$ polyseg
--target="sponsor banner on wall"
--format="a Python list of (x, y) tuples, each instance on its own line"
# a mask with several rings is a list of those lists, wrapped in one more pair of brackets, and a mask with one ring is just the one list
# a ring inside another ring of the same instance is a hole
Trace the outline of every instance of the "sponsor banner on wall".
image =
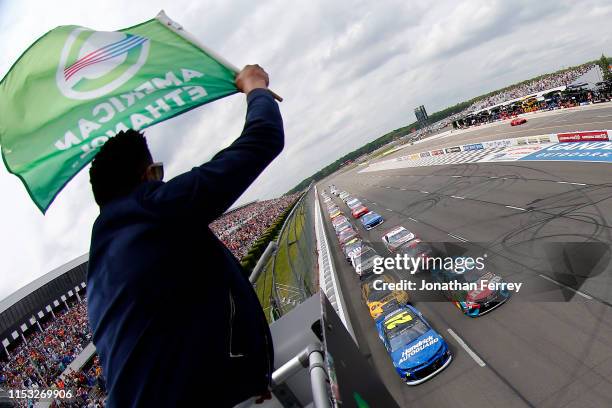
[(606, 141), (600, 142), (588, 142), (562, 143), (549, 145), (538, 151), (520, 158), (519, 160), (538, 160), (561, 161), (589, 161), (612, 162), (612, 142)]
[(476, 144), (471, 144), (463, 145), (463, 150), (465, 151), (469, 151), (480, 150), (484, 149), (484, 147), (482, 143), (474, 143)]
[(557, 134), (559, 142), (574, 142), (607, 141), (609, 140), (609, 136), (607, 131), (603, 130), (604, 131), (593, 131), (575, 132), (561, 133)]
[(450, 147), (445, 149), (445, 152), (448, 153), (454, 153), (461, 152), (461, 147), (457, 146), (453, 146), (455, 147)]
[(502, 151), (490, 154), (478, 161), (480, 162), (492, 162), (511, 161), (515, 161), (532, 154), (535, 153), (549, 145), (547, 144), (540, 144), (538, 145), (534, 145), (516, 146), (508, 147)]
[(420, 157), (423, 158), (429, 157), (431, 156), (429, 152), (422, 152), (421, 154), (420, 152)]
[(552, 141), (550, 135), (540, 135), (539, 137), (538, 135), (539, 141), (539, 143), (551, 143)]
[(485, 149), (486, 148), (495, 148), (509, 146), (513, 144), (512, 139), (505, 139), (501, 140), (498, 140), (486, 142), (482, 143)]
[(440, 149), (441, 150), (435, 150), (431, 151), (431, 155), (434, 156), (440, 155), (444, 154), (444, 151)]

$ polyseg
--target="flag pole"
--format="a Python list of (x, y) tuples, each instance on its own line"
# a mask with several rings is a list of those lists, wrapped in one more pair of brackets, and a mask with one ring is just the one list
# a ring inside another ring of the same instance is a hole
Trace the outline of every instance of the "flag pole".
[[(162, 9), (155, 18), (168, 28), (183, 38), (196, 46), (230, 70), (236, 74), (240, 73), (240, 69), (209, 48), (203, 45), (200, 41), (187, 31), (178, 23), (168, 17)], [(284, 99), (274, 92), (270, 90), (269, 91), (277, 101), (282, 102)]]

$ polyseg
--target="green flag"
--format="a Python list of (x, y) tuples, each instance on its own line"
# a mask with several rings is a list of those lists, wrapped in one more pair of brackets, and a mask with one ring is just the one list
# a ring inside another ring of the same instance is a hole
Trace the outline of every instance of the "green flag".
[(197, 45), (185, 31), (161, 12), (156, 18), (138, 25), (114, 32), (101, 32), (77, 26), (61, 26), (48, 32), (27, 49), (15, 63), (0, 83), (0, 143), (3, 159), (8, 170), (21, 179), (32, 199), (43, 213), (66, 183), (91, 161), (103, 143), (118, 132), (129, 128), (140, 130), (204, 104), (238, 92), (234, 82), (236, 69), (203, 47)]

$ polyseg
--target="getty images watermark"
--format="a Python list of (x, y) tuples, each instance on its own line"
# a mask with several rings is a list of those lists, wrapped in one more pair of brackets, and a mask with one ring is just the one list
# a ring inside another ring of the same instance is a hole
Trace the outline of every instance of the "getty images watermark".
[(413, 290), (430, 291), (434, 290), (451, 291), (466, 291), (470, 292), (487, 290), (494, 291), (510, 291), (519, 292), (524, 283), (505, 282), (500, 276), (485, 270), (485, 263), (486, 255), (478, 257), (442, 257), (438, 256), (420, 257), (412, 257), (406, 254), (397, 254), (393, 257), (378, 257), (373, 260), (372, 273), (379, 275), (391, 270), (408, 273), (413, 275), (420, 271), (430, 271), (434, 281), (423, 280), (419, 282), (408, 280), (401, 280), (397, 282), (391, 282), (381, 279), (373, 282), (373, 289), (378, 290)]

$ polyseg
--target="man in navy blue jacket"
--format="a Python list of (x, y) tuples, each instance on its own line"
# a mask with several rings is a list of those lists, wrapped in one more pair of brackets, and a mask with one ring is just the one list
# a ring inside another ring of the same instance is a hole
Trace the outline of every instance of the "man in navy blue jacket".
[(164, 183), (159, 164), (153, 162), (143, 135), (135, 131), (123, 132), (112, 138), (102, 147), (92, 164), (90, 175), (94, 196), (100, 207), (100, 214), (93, 227), (88, 272), (88, 312), (94, 340), (107, 382), (108, 407), (182, 407), (193, 406), (230, 407), (253, 396), (265, 394), (270, 383), (273, 360), (273, 347), (266, 319), (246, 273), (232, 254), (208, 228), (209, 223), (224, 213), (281, 151), (284, 145), (283, 123), (278, 107), (267, 88), (268, 76), (258, 65), (246, 67), (236, 78), (237, 87), (247, 95), (248, 107), (244, 129), (240, 137), (208, 162)]

